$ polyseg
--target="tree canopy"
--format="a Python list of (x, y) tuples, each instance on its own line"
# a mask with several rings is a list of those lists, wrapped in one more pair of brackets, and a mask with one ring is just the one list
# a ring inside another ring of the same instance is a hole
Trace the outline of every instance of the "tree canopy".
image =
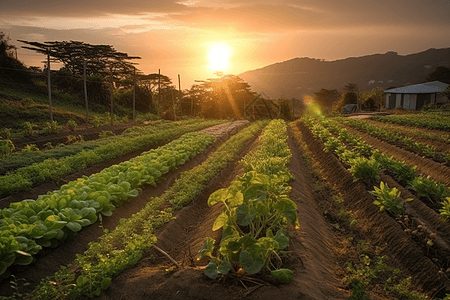
[(102, 75), (106, 77), (111, 74), (114, 76), (123, 76), (132, 73), (134, 69), (133, 65), (129, 60), (141, 58), (136, 56), (130, 56), (126, 53), (119, 52), (110, 45), (93, 45), (79, 41), (45, 42), (44, 43), (19, 40), (19, 41), (29, 46), (22, 46), (22, 48), (32, 50), (45, 55), (49, 55), (52, 61), (58, 61), (63, 63), (65, 68), (73, 75), (83, 75), (84, 62), (86, 65), (86, 75)]

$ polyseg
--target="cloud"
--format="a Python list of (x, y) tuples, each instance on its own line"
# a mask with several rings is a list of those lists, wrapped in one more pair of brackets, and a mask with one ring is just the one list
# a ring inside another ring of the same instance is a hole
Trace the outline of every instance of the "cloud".
[(0, 13), (3, 17), (14, 16), (27, 16), (72, 17), (83, 17), (102, 16), (110, 14), (123, 14), (136, 15), (148, 13), (175, 13), (183, 10), (187, 7), (175, 0), (171, 1), (165, 0), (132, 0), (122, 1), (100, 0), (78, 0), (74, 1), (54, 0), (43, 0), (39, 1), (21, 0), (4, 1), (0, 6)]

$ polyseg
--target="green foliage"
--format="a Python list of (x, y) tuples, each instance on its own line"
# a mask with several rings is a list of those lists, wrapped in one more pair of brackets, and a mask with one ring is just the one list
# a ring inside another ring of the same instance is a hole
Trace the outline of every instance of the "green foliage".
[(39, 151), (39, 148), (34, 144), (28, 144), (24, 147), (23, 147), (21, 151), (27, 153), (37, 151)]
[(172, 220), (172, 207), (161, 211), (161, 206), (169, 201), (178, 207), (186, 204), (199, 195), (208, 182), (230, 162), (234, 160), (236, 155), (242, 147), (266, 122), (255, 122), (240, 132), (234, 135), (214, 152), (209, 155), (206, 161), (190, 170), (181, 173), (180, 178), (168, 189), (161, 196), (150, 199), (142, 210), (127, 219), (123, 219), (113, 231), (106, 233), (102, 239), (89, 244), (88, 250), (82, 255), (77, 256), (76, 260), (68, 267), (81, 267), (80, 273), (78, 277), (82, 276), (79, 283), (74, 273), (70, 272), (64, 267), (53, 276), (41, 281), (39, 286), (27, 297), (34, 299), (67, 299), (68, 294), (74, 296), (89, 295), (98, 290), (102, 290), (102, 284), (105, 278), (112, 278), (121, 272), (127, 267), (133, 266), (142, 256), (145, 250), (152, 246), (156, 241), (155, 232), (156, 228)]
[(443, 200), (441, 204), (442, 204), (442, 208), (440, 209), (439, 210), (441, 216), (444, 221), (448, 221), (450, 218), (450, 197), (446, 197), (445, 200)]
[[(156, 149), (152, 149), (129, 161), (114, 165), (88, 177), (84, 176), (61, 186), (58, 190), (39, 196), (37, 200), (26, 200), (19, 202), (11, 203), (9, 208), (2, 209), (0, 220), (0, 235), (12, 235), (22, 246), (18, 249), (30, 255), (17, 258), (14, 264), (27, 264), (33, 261), (32, 255), (36, 254), (42, 247), (49, 247), (56, 246), (61, 241), (73, 236), (84, 227), (94, 223), (100, 213), (107, 216), (111, 215), (116, 206), (120, 206), (130, 198), (138, 195), (137, 189), (145, 184), (155, 185), (158, 180), (165, 174), (183, 164), (192, 157), (205, 150), (207, 146), (213, 142), (215, 138), (203, 133), (193, 132), (183, 135), (178, 139)], [(44, 169), (51, 173), (65, 173), (59, 171), (57, 161), (49, 159), (43, 162), (49, 165)], [(55, 177), (55, 174), (49, 174), (48, 177)], [(41, 172), (39, 176), (44, 176)]]
[(350, 171), (354, 178), (363, 180), (367, 182), (368, 184), (372, 184), (379, 181), (380, 177), (380, 174), (382, 170), (381, 166), (374, 158), (367, 159), (363, 157), (358, 157), (349, 161), (350, 167)]
[[(84, 149), (75, 150), (75, 155), (64, 157), (57, 160), (51, 155), (40, 155), (40, 160), (45, 159), (44, 161), (23, 167), (15, 171), (0, 177), (0, 183), (11, 184), (13, 178), (18, 181), (14, 184), (14, 188), (8, 185), (0, 185), (0, 195), (4, 196), (9, 194), (13, 191), (25, 190), (30, 188), (30, 183), (34, 185), (42, 183), (50, 179), (58, 180), (63, 176), (77, 171), (93, 165), (97, 163), (108, 161), (119, 156), (153, 145), (157, 144), (176, 136), (190, 131), (224, 122), (219, 120), (194, 119), (177, 122), (160, 123), (160, 126), (139, 127), (135, 129), (124, 132), (120, 138), (108, 139), (98, 141), (97, 147), (88, 146)], [(55, 149), (54, 152), (57, 156), (64, 156), (65, 147), (62, 149)]]
[(67, 125), (68, 125), (70, 130), (73, 131), (75, 130), (78, 125), (76, 121), (72, 119), (70, 119), (69, 121), (68, 119)]
[(1, 158), (5, 158), (15, 150), (15, 147), (12, 141), (10, 140), (4, 140), (0, 139), (0, 156)]
[(105, 138), (110, 137), (116, 135), (111, 131), (103, 131), (99, 134), (99, 138)]
[(409, 188), (416, 192), (417, 196), (427, 198), (433, 203), (437, 203), (443, 200), (447, 197), (450, 197), (450, 191), (444, 184), (438, 183), (431, 179), (420, 176), (415, 178), (409, 182), (408, 187)]
[[(244, 269), (247, 274), (254, 274), (260, 272), (263, 268), (271, 271), (272, 276), (283, 282), (290, 282), (293, 275), (292, 271), (276, 267), (282, 262), (278, 253), (286, 248), (289, 244), (289, 235), (285, 228), (288, 223), (299, 229), (296, 210), (297, 206), (289, 197), (290, 188), (287, 184), (291, 177), (286, 166), (288, 161), (284, 160), (282, 164), (272, 159), (276, 157), (289, 158), (290, 153), (286, 144), (286, 126), (284, 122), (279, 120), (274, 120), (267, 127), (256, 151), (246, 156), (242, 161), (246, 173), (234, 181), (229, 187), (215, 191), (208, 199), (209, 207), (218, 203), (223, 203), (223, 212), (217, 218), (213, 226), (213, 230), (223, 229), (222, 239), (220, 243), (218, 256), (213, 257), (214, 239), (206, 238), (203, 248), (200, 252), (199, 259), (206, 257), (212, 258), (204, 274), (212, 279), (221, 274), (225, 274), (234, 266)], [(270, 167), (263, 161), (268, 161), (285, 167)], [(258, 167), (262, 163), (264, 167)]]
[(25, 136), (29, 136), (34, 134), (34, 130), (35, 124), (31, 124), (33, 123), (27, 121), (23, 123), (24, 130), (24, 134)]
[(46, 122), (44, 127), (43, 130), (44, 133), (57, 133), (63, 130), (63, 127), (59, 125), (57, 121), (53, 121), (49, 122)]
[(404, 204), (413, 200), (413, 198), (402, 199), (400, 198), (401, 192), (396, 188), (389, 188), (389, 186), (382, 181), (379, 188), (374, 185), (374, 190), (370, 192), (373, 195), (378, 199), (374, 201), (374, 204), (378, 206), (381, 212), (385, 210), (397, 214), (403, 214), (405, 210)]

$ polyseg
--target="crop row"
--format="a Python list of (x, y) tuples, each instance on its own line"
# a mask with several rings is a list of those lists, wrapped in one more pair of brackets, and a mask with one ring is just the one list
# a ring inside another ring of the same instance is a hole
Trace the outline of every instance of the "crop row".
[(0, 236), (2, 240), (2, 248), (0, 248), (0, 276), (11, 264), (27, 265), (33, 261), (33, 255), (37, 254), (43, 247), (53, 247), (68, 238), (72, 237), (85, 226), (93, 224), (97, 219), (99, 214), (111, 215), (116, 206), (120, 206), (131, 197), (135, 197), (139, 194), (137, 189), (146, 184), (154, 185), (165, 174), (181, 165), (194, 156), (202, 152), (215, 140), (213, 136), (201, 133), (192, 132), (184, 135), (178, 139), (158, 148), (144, 153), (130, 160), (107, 168), (89, 177), (85, 176), (62, 186), (60, 189), (40, 196), (35, 200), (24, 200), (20, 202), (11, 203), (9, 208), (1, 209), (0, 222)]
[(293, 177), (287, 167), (291, 154), (287, 145), (286, 124), (281, 120), (273, 120), (266, 128), (256, 150), (240, 160), (246, 174), (239, 177), (227, 188), (220, 189), (211, 194), (208, 200), (209, 206), (221, 203), (224, 211), (217, 217), (212, 230), (222, 229), (222, 238), (216, 255), (214, 238), (207, 237), (199, 254), (199, 258), (210, 257), (210, 261), (205, 270), (205, 274), (212, 279), (232, 271), (240, 276), (257, 273), (261, 271), (269, 271), (272, 276), (282, 282), (290, 282), (294, 274), (290, 269), (281, 268), (282, 262), (278, 253), (289, 246), (289, 235), (286, 228), (287, 224), (291, 224), (299, 228), (296, 204), (289, 197), (290, 187), (287, 182)]
[(433, 129), (446, 131), (450, 131), (450, 116), (441, 114), (433, 113), (423, 113), (419, 114), (396, 115), (378, 116), (371, 116), (370, 119), (381, 122), (391, 123), (403, 125)]
[[(142, 210), (127, 219), (122, 219), (119, 225), (112, 231), (104, 234), (99, 240), (90, 243), (85, 253), (77, 256), (75, 260), (67, 266), (63, 266), (55, 275), (42, 280), (32, 293), (25, 298), (29, 299), (67, 299), (68, 296), (73, 297), (99, 295), (109, 284), (114, 276), (116, 276), (126, 268), (134, 265), (142, 256), (144, 251), (152, 246), (156, 241), (155, 230), (161, 225), (170, 221), (175, 210), (187, 204), (201, 193), (209, 181), (231, 162), (247, 141), (254, 137), (257, 132), (266, 125), (268, 121), (257, 121), (233, 136), (208, 156), (204, 162), (190, 170), (183, 172), (173, 185), (160, 196), (151, 198)], [(162, 204), (171, 202), (172, 206), (163, 210), (159, 209)], [(68, 270), (74, 268), (80, 270), (76, 275)]]
[(424, 156), (440, 161), (444, 159), (448, 162), (450, 162), (450, 154), (441, 153), (436, 151), (434, 146), (414, 141), (413, 138), (405, 136), (401, 131), (390, 128), (379, 127), (379, 126), (369, 124), (369, 123), (362, 120), (346, 118), (341, 117), (336, 119), (339, 123), (345, 124), (358, 129), (367, 133), (373, 136), (392, 143), (397, 143), (410, 150)]
[[(443, 207), (439, 210), (443, 219), (446, 220), (450, 218), (450, 191), (445, 185), (436, 182), (431, 178), (420, 176), (416, 173), (416, 166), (412, 167), (404, 163), (389, 157), (385, 154), (373, 149), (362, 141), (358, 135), (352, 135), (345, 129), (327, 120), (321, 120), (310, 118), (305, 118), (304, 121), (311, 130), (314, 136), (318, 137), (324, 144), (325, 150), (334, 152), (345, 165), (349, 166), (349, 170), (355, 178), (363, 180), (370, 184), (378, 183), (380, 178), (380, 174), (385, 170), (391, 174), (407, 187), (413, 191), (430, 206), (439, 204)], [(328, 129), (337, 133), (339, 137), (335, 137)], [(352, 147), (351, 150), (347, 148), (346, 144)]]
[[(17, 151), (0, 160), (0, 175), (3, 175), (7, 173), (34, 163), (38, 163), (50, 158), (59, 159), (68, 156), (74, 155), (84, 150), (91, 150), (99, 146), (113, 142), (113, 140), (119, 139), (125, 137), (137, 136), (136, 132), (142, 135), (147, 135), (153, 133), (158, 130), (168, 129), (175, 124), (172, 122), (163, 120), (151, 121), (148, 125), (142, 126), (136, 126), (132, 128), (129, 128), (120, 135), (116, 136), (111, 132), (106, 131), (100, 134), (98, 139), (87, 141), (82, 140), (81, 136), (68, 135), (67, 138), (66, 144), (61, 144), (54, 146), (45, 146), (45, 148), (39, 150), (32, 144), (27, 148), (38, 150), (36, 151)], [(190, 120), (184, 120), (179, 125), (186, 125), (193, 121)], [(73, 143), (69, 143), (71, 138)]]
[(110, 140), (110, 142), (99, 146), (91, 150), (84, 150), (72, 156), (68, 156), (60, 159), (49, 158), (39, 163), (24, 167), (0, 177), (0, 198), (17, 192), (27, 190), (32, 187), (52, 179), (58, 181), (65, 175), (73, 173), (99, 163), (109, 161), (115, 158), (168, 140), (184, 133), (210, 126), (223, 122), (223, 121), (198, 120), (194, 122), (191, 121), (187, 124), (176, 122), (169, 125), (165, 125), (166, 129), (160, 128), (149, 127), (149, 132), (145, 132), (147, 128), (141, 127), (136, 128), (125, 135)]

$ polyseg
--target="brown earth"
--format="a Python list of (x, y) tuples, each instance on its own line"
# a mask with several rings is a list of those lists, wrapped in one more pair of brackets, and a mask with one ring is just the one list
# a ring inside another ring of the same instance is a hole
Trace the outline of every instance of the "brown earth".
[(386, 153), (389, 157), (393, 156), (397, 161), (402, 161), (411, 166), (417, 166), (418, 173), (428, 176), (445, 185), (450, 186), (450, 169), (447, 165), (433, 161), (433, 160), (422, 157), (414, 153), (401, 148), (383, 141), (368, 134), (350, 127), (346, 127), (349, 131), (351, 133), (357, 134), (361, 136), (362, 140), (376, 149), (380, 150), (380, 152)]
[[(240, 280), (231, 276), (218, 282), (209, 280), (200, 269), (207, 264), (207, 261), (196, 262), (196, 255), (201, 248), (205, 237), (220, 238), (220, 233), (211, 231), (215, 219), (221, 211), (219, 207), (208, 208), (207, 201), (210, 193), (229, 184), (241, 172), (234, 168), (215, 178), (201, 196), (177, 214), (176, 219), (159, 231), (157, 245), (180, 263), (181, 267), (169, 272), (165, 271), (174, 265), (168, 258), (153, 249), (134, 267), (127, 270), (114, 279), (112, 285), (102, 294), (101, 299), (256, 299), (272, 299), (276, 298), (295, 299), (346, 299), (349, 293), (344, 290), (337, 275), (340, 271), (337, 265), (338, 258), (332, 250), (337, 246), (335, 234), (322, 215), (314, 190), (314, 184), (309, 175), (310, 173), (299, 153), (298, 147), (290, 138), (289, 142), (293, 155), (289, 168), (295, 176), (295, 180), (291, 182), (292, 190), (290, 197), (298, 204), (298, 214), (301, 230), (293, 231), (286, 267), (294, 271), (295, 276), (290, 284), (279, 285), (256, 278), (245, 277)], [(151, 255), (157, 259), (148, 259)]]
[[(450, 292), (450, 281), (447, 275), (439, 273), (440, 268), (424, 253), (423, 248), (417, 245), (410, 236), (405, 233), (401, 225), (386, 212), (379, 213), (377, 207), (371, 203), (376, 199), (367, 191), (372, 189), (360, 181), (354, 182), (352, 176), (339, 161), (337, 157), (331, 153), (323, 151), (323, 144), (312, 136), (312, 134), (309, 130), (303, 123), (299, 123), (299, 127), (316, 161), (320, 164), (324, 174), (329, 182), (343, 195), (345, 206), (356, 214), (358, 222), (358, 227), (366, 240), (370, 241), (372, 245), (382, 247), (383, 253), (389, 257), (389, 261), (396, 267), (400, 269), (405, 276), (412, 276), (413, 288), (420, 290), (429, 295), (435, 295), (444, 291)], [(438, 228), (437, 224), (442, 222), (434, 219), (431, 228)], [(424, 208), (419, 206), (420, 209)]]
[(98, 138), (100, 133), (104, 131), (110, 131), (117, 135), (122, 133), (126, 129), (131, 127), (140, 126), (140, 124), (131, 122), (129, 123), (107, 125), (96, 127), (90, 127), (82, 126), (78, 127), (73, 131), (67, 130), (56, 133), (47, 134), (33, 135), (15, 139), (12, 140), (16, 148), (22, 148), (27, 145), (34, 144), (41, 149), (46, 143), (50, 142), (54, 146), (55, 146), (61, 143), (65, 143), (69, 135), (77, 136), (78, 135), (82, 136), (85, 141), (96, 139)]
[(443, 131), (414, 127), (388, 123), (386, 123), (370, 120), (366, 120), (369, 124), (381, 127), (400, 129), (402, 132), (402, 134), (408, 137), (411, 137), (414, 141), (430, 145), (434, 147), (436, 152), (448, 153), (450, 150), (450, 144), (440, 140), (432, 139), (418, 136), (410, 132), (412, 130), (419, 132), (428, 133), (444, 136), (449, 136), (449, 132)]
[[(302, 152), (290, 133), (288, 142), (293, 155), (289, 167), (296, 179), (290, 182), (292, 187), (291, 198), (298, 206), (298, 215), (301, 228), (297, 231), (291, 228), (293, 234), (284, 266), (294, 271), (294, 280), (289, 284), (276, 284), (263, 276), (238, 278), (230, 275), (215, 281), (208, 279), (201, 270), (208, 261), (196, 261), (196, 255), (202, 246), (205, 236), (220, 239), (220, 232), (213, 232), (211, 228), (216, 216), (221, 212), (220, 207), (207, 207), (207, 200), (210, 194), (218, 189), (229, 185), (234, 178), (242, 173), (237, 162), (232, 163), (212, 180), (203, 193), (187, 206), (176, 213), (175, 219), (158, 230), (157, 235), (158, 241), (156, 245), (177, 261), (180, 267), (176, 267), (170, 259), (153, 248), (149, 249), (141, 260), (133, 267), (126, 270), (114, 279), (110, 287), (101, 295), (100, 299), (270, 299), (348, 299), (349, 293), (341, 282), (343, 275), (342, 263), (353, 257), (353, 253), (344, 251), (343, 243), (348, 240), (330, 223), (324, 210), (332, 201), (329, 194), (320, 192), (316, 178), (303, 158)], [(345, 206), (354, 212), (358, 220), (355, 233), (382, 249), (382, 254), (388, 256), (390, 264), (400, 269), (403, 275), (412, 277), (413, 288), (432, 296), (450, 292), (450, 281), (445, 274), (439, 274), (440, 268), (416, 241), (406, 234), (402, 224), (385, 212), (379, 213), (377, 207), (372, 204), (374, 197), (367, 191), (372, 189), (360, 181), (354, 182), (351, 175), (333, 154), (324, 152), (322, 143), (313, 137), (310, 131), (302, 122), (298, 127), (316, 165), (327, 183), (343, 196)], [(60, 265), (71, 261), (76, 253), (81, 253), (88, 241), (102, 235), (102, 229), (95, 223), (71, 241), (70, 246), (53, 249), (24, 273), (35, 273), (34, 281), (46, 274), (53, 274)], [(438, 234), (443, 251), (447, 251), (446, 241), (450, 239), (448, 225), (438, 221), (435, 212), (416, 198), (413, 202), (408, 203), (408, 213), (414, 222), (419, 222)], [(143, 206), (149, 197), (163, 192), (182, 170), (177, 170), (155, 188), (145, 189), (143, 193), (149, 193), (123, 206), (124, 213), (119, 217), (120, 211), (116, 210), (112, 217), (103, 219), (103, 227), (113, 229), (121, 216), (125, 217)], [(241, 151), (237, 159), (256, 146), (256, 138)], [(202, 159), (193, 160), (182, 167), (183, 170), (191, 168), (202, 161)], [(374, 299), (389, 299), (372, 290)], [(393, 186), (399, 185), (392, 178), (382, 177)], [(400, 186), (403, 196), (408, 197), (407, 191)], [(75, 251), (65, 253), (73, 247)], [(38, 270), (33, 268), (40, 263)], [(4, 291), (5, 284), (0, 289)]]

